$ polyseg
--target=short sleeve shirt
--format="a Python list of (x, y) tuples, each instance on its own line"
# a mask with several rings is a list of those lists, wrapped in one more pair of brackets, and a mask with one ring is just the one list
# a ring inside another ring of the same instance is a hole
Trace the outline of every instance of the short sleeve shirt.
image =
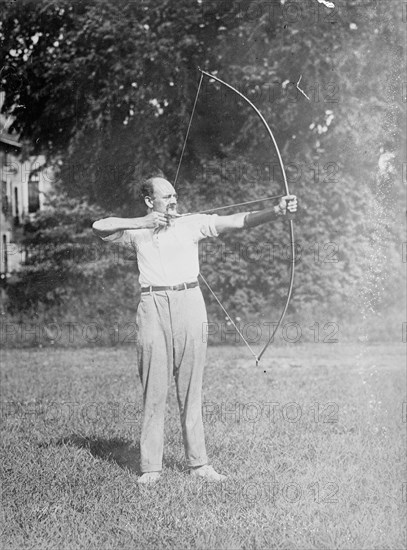
[(196, 281), (199, 273), (199, 256), (198, 245), (199, 241), (208, 237), (217, 237), (218, 233), (215, 224), (217, 215), (196, 214), (175, 219), (169, 227), (158, 230), (148, 229), (124, 230), (103, 238), (103, 240), (116, 243), (131, 249), (136, 253), (140, 275), (139, 280), (141, 286), (167, 286)]

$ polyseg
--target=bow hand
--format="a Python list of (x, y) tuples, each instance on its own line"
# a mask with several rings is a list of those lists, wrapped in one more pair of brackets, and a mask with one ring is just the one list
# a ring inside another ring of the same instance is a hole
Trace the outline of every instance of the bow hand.
[(298, 203), (296, 195), (284, 195), (280, 200), (278, 207), (281, 215), (287, 215), (287, 211), (288, 209), (288, 214), (294, 215), (297, 211)]

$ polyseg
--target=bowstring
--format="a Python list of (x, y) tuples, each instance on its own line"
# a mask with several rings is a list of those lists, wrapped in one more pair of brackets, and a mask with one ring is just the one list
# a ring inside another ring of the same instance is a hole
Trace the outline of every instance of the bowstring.
[(192, 111), (190, 117), (185, 137), (180, 157), (175, 177), (173, 184), (174, 190), (176, 185), (183, 157), (185, 151), (186, 145), (190, 130), (197, 103), (204, 75), (201, 73), (200, 79)]
[(257, 365), (258, 362), (258, 358), (248, 342), (244, 337), (242, 333), (231, 317), (218, 298), (205, 278), (200, 272), (199, 275), (221, 308), (235, 329), (242, 339), (249, 350), (253, 356), (256, 362)]

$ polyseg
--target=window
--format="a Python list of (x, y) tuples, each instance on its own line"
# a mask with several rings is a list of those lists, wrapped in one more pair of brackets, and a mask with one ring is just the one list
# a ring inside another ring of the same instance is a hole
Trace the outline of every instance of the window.
[(9, 211), (9, 203), (7, 193), (7, 182), (3, 180), (2, 183), (1, 188), (2, 198), (1, 196), (2, 206), (2, 210), (6, 217)]
[(29, 213), (34, 213), (38, 211), (40, 207), (39, 194), (39, 177), (38, 173), (31, 173), (28, 183), (28, 203), (29, 201), (28, 209)]
[[(7, 236), (4, 234), (3, 233), (2, 240), (3, 252), (2, 256), (3, 269), (3, 273), (7, 274), (8, 270), (8, 265), (7, 246)], [(2, 274), (2, 278), (4, 278), (3, 276)]]
[(18, 188), (16, 187), (14, 187), (14, 193), (15, 211), (15, 216), (18, 217), (19, 217), (19, 207), (18, 192)]

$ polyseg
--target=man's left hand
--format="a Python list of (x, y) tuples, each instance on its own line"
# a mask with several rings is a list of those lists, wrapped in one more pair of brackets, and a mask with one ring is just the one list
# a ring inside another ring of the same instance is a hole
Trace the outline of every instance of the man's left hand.
[(286, 195), (280, 199), (278, 206), (282, 215), (284, 215), (287, 213), (287, 209), (290, 213), (295, 213), (297, 210), (298, 203), (297, 202), (297, 197), (294, 195)]

